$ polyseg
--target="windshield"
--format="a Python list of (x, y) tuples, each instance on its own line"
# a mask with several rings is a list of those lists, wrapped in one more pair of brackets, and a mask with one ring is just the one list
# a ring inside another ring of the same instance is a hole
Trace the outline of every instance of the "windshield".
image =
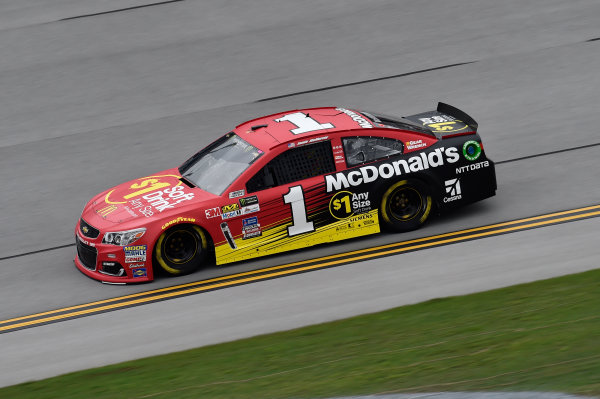
[(183, 177), (198, 187), (214, 194), (221, 195), (230, 184), (251, 164), (262, 154), (262, 151), (249, 144), (238, 136), (231, 132), (204, 149), (185, 162), (179, 169)]

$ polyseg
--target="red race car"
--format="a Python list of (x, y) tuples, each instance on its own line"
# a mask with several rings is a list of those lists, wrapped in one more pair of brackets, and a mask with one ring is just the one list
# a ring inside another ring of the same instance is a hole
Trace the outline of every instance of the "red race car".
[(75, 263), (78, 269), (88, 276), (107, 283), (135, 283), (153, 280), (157, 267), (171, 275), (187, 274), (201, 267), (213, 253), (218, 265), (378, 232), (384, 227), (394, 231), (407, 231), (420, 227), (434, 210), (438, 212), (493, 196), (496, 190), (494, 163), (486, 157), (477, 129), (477, 123), (465, 113), (441, 102), (436, 110), (401, 118), (342, 108), (319, 108), (288, 111), (248, 121), (201, 150), (180, 166), (122, 184), (97, 195), (86, 205), (75, 229), (77, 252)]

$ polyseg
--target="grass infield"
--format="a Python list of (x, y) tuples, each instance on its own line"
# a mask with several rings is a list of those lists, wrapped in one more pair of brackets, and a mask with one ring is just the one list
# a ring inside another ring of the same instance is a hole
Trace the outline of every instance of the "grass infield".
[(0, 397), (5, 398), (314, 398), (365, 394), (446, 391), (518, 390), (559, 391), (585, 395), (600, 395), (600, 270), (588, 272), (464, 296), (445, 298), (334, 322), (98, 368), (0, 389)]

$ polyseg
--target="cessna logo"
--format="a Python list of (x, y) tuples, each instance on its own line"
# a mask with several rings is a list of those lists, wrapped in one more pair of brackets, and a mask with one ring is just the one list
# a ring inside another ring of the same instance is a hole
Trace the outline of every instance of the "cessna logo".
[(454, 201), (462, 198), (461, 192), (460, 181), (457, 177), (453, 179), (447, 180), (445, 182), (445, 186), (446, 194), (449, 196), (442, 199), (446, 203)]
[(388, 179), (398, 176), (432, 168), (442, 166), (446, 163), (455, 163), (460, 159), (458, 149), (454, 147), (447, 148), (441, 147), (427, 153), (421, 153), (412, 157), (395, 161), (388, 163), (383, 163), (376, 166), (369, 165), (354, 169), (347, 173), (341, 172), (334, 174), (325, 176), (325, 179), (327, 192), (337, 191), (343, 189), (347, 189), (351, 186), (358, 186), (365, 183), (371, 183), (381, 178)]

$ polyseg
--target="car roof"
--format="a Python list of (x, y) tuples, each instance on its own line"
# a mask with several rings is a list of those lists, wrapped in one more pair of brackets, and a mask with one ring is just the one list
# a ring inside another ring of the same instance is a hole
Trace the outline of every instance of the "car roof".
[[(259, 149), (268, 150), (278, 145), (315, 136), (323, 136), (342, 131), (368, 129), (375, 128), (372, 122), (358, 111), (340, 107), (322, 107), (287, 111), (261, 117), (242, 123), (236, 127), (235, 133)], [(302, 124), (302, 118), (309, 118), (313, 120), (309, 122), (308, 127), (317, 124), (332, 126), (325, 128), (318, 128), (318, 130), (295, 134), (291, 132), (300, 127), (291, 121), (296, 121)]]

